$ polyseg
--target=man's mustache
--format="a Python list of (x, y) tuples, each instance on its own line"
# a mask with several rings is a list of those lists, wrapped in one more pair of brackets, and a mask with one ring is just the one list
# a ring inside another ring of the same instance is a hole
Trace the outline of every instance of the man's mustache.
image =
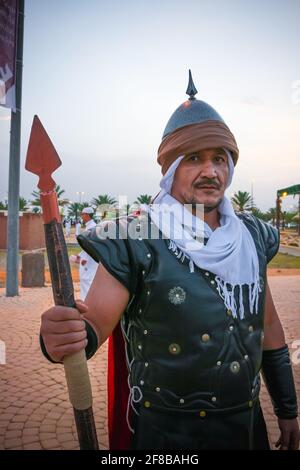
[(199, 181), (194, 184), (194, 188), (195, 187), (199, 189), (199, 188), (207, 186), (212, 187), (218, 189), (219, 189), (220, 186), (214, 181), (208, 180), (206, 181)]

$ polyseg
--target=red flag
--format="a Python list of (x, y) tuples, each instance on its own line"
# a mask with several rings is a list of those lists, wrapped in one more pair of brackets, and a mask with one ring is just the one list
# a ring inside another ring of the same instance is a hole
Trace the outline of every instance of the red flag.
[(0, 0), (0, 105), (12, 109), (15, 113), (16, 109), (15, 87), (16, 65), (17, 32), (18, 14), (18, 0)]

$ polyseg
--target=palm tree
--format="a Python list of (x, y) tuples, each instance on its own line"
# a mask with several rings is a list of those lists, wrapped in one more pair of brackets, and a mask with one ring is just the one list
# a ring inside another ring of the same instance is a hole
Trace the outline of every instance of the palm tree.
[(268, 221), (272, 220), (272, 225), (275, 226), (276, 216), (276, 208), (271, 208), (267, 211), (266, 216)]
[[(28, 202), (24, 197), (20, 196), (19, 199), (19, 211), (26, 211), (28, 208)], [(7, 210), (8, 208), (8, 202), (6, 199), (4, 202), (0, 201), (0, 210)]]
[(142, 204), (150, 204), (151, 200), (152, 200), (152, 196), (150, 195), (145, 194), (141, 194), (134, 203), (135, 204), (141, 205)]
[(296, 220), (295, 217), (295, 215), (297, 219), (298, 213), (295, 211), (291, 211), (293, 212), (286, 212), (286, 218), (285, 216), (286, 223), (290, 223), (294, 220)]
[[(61, 198), (61, 197), (65, 192), (66, 191), (59, 186), (61, 185), (56, 185), (55, 190), (57, 197), (59, 206), (63, 206), (69, 204), (69, 199), (65, 198)], [(37, 207), (41, 206), (40, 197), (40, 190), (36, 190), (31, 193), (31, 194), (34, 198), (35, 199), (31, 201), (31, 205), (33, 206), (37, 206)]]
[(82, 203), (75, 202), (70, 204), (69, 203), (68, 210), (68, 216), (70, 217), (74, 217), (76, 221), (78, 217), (82, 210), (84, 206), (83, 207)]
[(27, 204), (28, 206), (28, 202), (25, 198), (24, 199), (21, 195), (19, 198), (19, 211), (26, 211), (28, 209)]
[(115, 198), (105, 194), (106, 195), (98, 195), (97, 197), (92, 199), (91, 204), (97, 207), (105, 204), (108, 205), (114, 206), (116, 203), (117, 202)]
[(114, 207), (117, 202), (115, 198), (105, 194), (106, 195), (99, 195), (95, 198), (92, 199), (91, 204), (96, 207), (94, 208), (96, 209), (100, 209), (101, 214), (102, 212), (102, 217), (105, 218), (107, 214), (108, 211)]
[(63, 196), (61, 195), (65, 193), (65, 190), (60, 187), (61, 186), (57, 184), (55, 188), (55, 190), (57, 194), (58, 199), (60, 199), (60, 197)]
[(55, 189), (57, 196), (59, 206), (64, 206), (69, 204), (70, 202), (69, 198), (61, 197), (65, 192), (66, 191), (59, 186), (61, 185), (56, 185)]
[(253, 207), (252, 210), (252, 214), (258, 218), (262, 220), (267, 222), (268, 220), (268, 218), (267, 213), (263, 213), (259, 208)]
[(253, 207), (253, 202), (250, 194), (247, 192), (237, 191), (239, 192), (234, 193), (234, 195), (231, 199), (235, 209), (240, 212), (243, 212), (247, 210), (251, 210)]
[(30, 201), (31, 205), (36, 207), (40, 207), (41, 206), (40, 195), (40, 191), (34, 191), (30, 194), (34, 197), (34, 199)]

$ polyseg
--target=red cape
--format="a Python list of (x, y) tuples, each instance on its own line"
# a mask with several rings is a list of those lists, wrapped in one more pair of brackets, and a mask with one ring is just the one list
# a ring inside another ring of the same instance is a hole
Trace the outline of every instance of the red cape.
[[(108, 416), (109, 450), (129, 450), (131, 447), (132, 434), (128, 427), (126, 419), (127, 407), (129, 394), (128, 379), (128, 370), (126, 362), (125, 348), (125, 344), (121, 329), (120, 322), (114, 330), (113, 334), (109, 337), (108, 354)], [(130, 410), (129, 417), (131, 416), (131, 408)]]
[[(109, 337), (108, 352), (108, 373), (107, 377), (108, 399), (108, 418), (109, 446), (110, 450), (127, 450), (131, 449), (132, 434), (128, 427), (126, 418), (129, 394), (128, 379), (128, 370), (126, 362), (125, 343), (120, 324), (120, 322), (115, 328), (112, 335)], [(140, 210), (138, 210), (133, 213), (134, 216), (140, 216)], [(132, 412), (131, 407), (129, 410), (129, 420), (130, 420)]]

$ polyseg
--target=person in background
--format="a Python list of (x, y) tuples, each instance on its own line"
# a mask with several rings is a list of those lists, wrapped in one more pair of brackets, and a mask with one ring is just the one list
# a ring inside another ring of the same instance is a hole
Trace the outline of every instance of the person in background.
[(67, 219), (65, 223), (66, 237), (68, 238), (70, 237), (71, 227), (71, 222), (68, 218), (68, 221)]
[[(85, 299), (98, 267), (98, 263), (95, 262), (86, 252), (82, 250), (77, 256), (72, 255), (69, 260), (79, 264), (80, 290), (80, 296), (81, 300)], [(93, 219), (94, 211), (93, 207), (86, 207), (82, 210), (81, 217), (85, 225), (86, 230), (89, 230), (96, 226), (96, 224)], [(77, 229), (77, 225), (81, 225), (76, 223), (76, 231)]]
[(75, 224), (75, 233), (76, 237), (80, 234), (81, 230), (81, 224), (79, 220), (77, 220)]

